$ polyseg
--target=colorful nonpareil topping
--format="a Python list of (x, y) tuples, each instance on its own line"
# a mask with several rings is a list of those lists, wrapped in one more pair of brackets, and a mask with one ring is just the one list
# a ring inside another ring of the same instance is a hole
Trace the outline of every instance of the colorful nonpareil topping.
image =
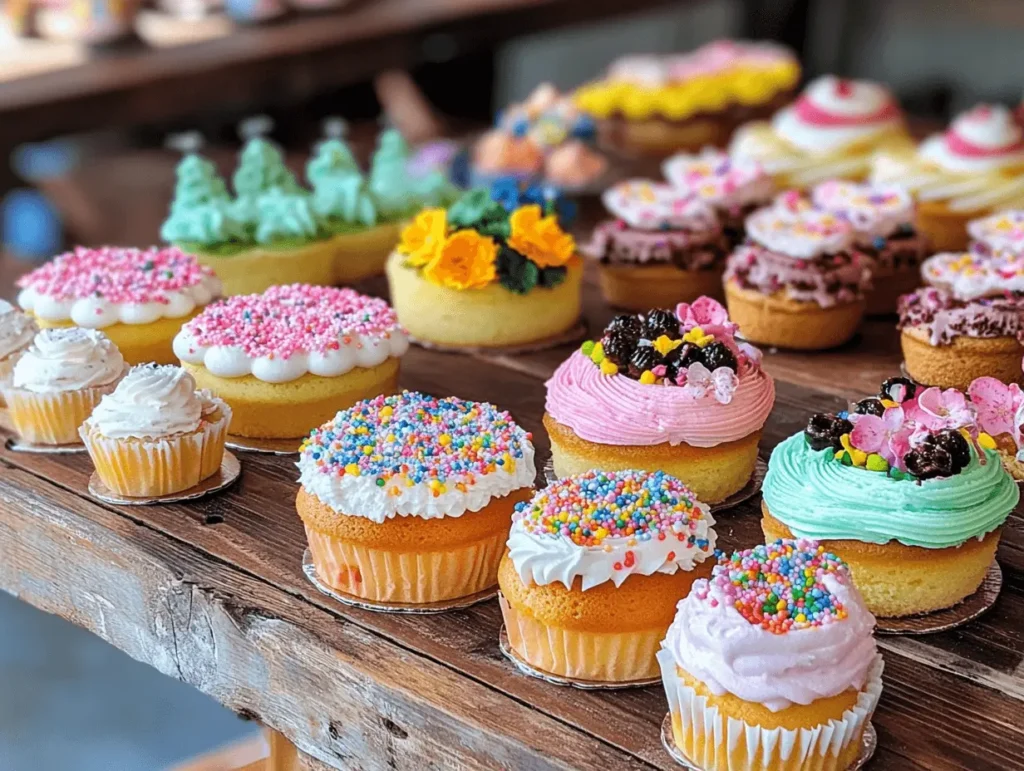
[(711, 580), (695, 582), (693, 590), (697, 599), (715, 606), (721, 602), (711, 593), (711, 586), (717, 587), (736, 611), (751, 624), (775, 634), (779, 634), (832, 624), (847, 618), (847, 609), (825, 584), (826, 575), (841, 584), (849, 583), (849, 572), (845, 563), (816, 542), (802, 539), (797, 541), (782, 540), (727, 555), (721, 552)]
[(677, 154), (665, 161), (662, 168), (665, 177), (673, 186), (697, 196), (717, 209), (727, 211), (745, 206), (768, 202), (774, 190), (774, 184), (760, 163), (752, 160), (734, 159), (724, 152), (706, 147), (699, 155)]
[(879, 249), (883, 248), (888, 237), (901, 231), (912, 232), (912, 223), (914, 216), (914, 202), (907, 190), (895, 185), (869, 184), (857, 183), (845, 180), (829, 180), (818, 185), (811, 191), (811, 200), (818, 209), (830, 212), (848, 221), (853, 227), (860, 243)]
[(1018, 461), (1024, 460), (1024, 393), (1016, 383), (1006, 384), (992, 377), (981, 377), (972, 382), (968, 389), (968, 395), (975, 413), (979, 430), (993, 438), (992, 446), (1007, 446), (1010, 455), (1014, 455)]
[(999, 212), (986, 218), (974, 220), (968, 223), (968, 233), (974, 241), (971, 246), (971, 250), (982, 255), (1005, 255), (1024, 256), (1024, 210), (1011, 210)]
[(941, 253), (929, 257), (922, 266), (922, 275), (929, 284), (949, 291), (958, 300), (967, 301), (985, 297), (995, 297), (1024, 292), (1024, 256), (1008, 251), (1001, 251), (994, 254), (984, 254), (979, 252)]
[(614, 185), (602, 194), (602, 203), (611, 214), (630, 228), (641, 230), (685, 230), (703, 232), (718, 228), (717, 215), (709, 203), (692, 191), (643, 179), (633, 179)]

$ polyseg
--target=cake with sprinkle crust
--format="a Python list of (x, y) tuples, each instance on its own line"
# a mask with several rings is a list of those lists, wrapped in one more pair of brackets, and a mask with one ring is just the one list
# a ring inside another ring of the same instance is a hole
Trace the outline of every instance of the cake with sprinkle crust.
[(234, 409), (233, 435), (255, 438), (299, 438), (334, 415), (338, 409), (382, 393), (395, 392), (400, 358), (408, 348), (408, 339), (393, 310), (383, 300), (362, 295), (353, 290), (296, 284), (272, 287), (262, 294), (232, 296), (210, 307), (182, 328), (174, 341), (174, 352), (202, 388), (207, 388), (225, 400)]
[(665, 473), (630, 470), (612, 472), (590, 471), (559, 480), (516, 507), (505, 556), (499, 570), (502, 612), (510, 643), (515, 652), (536, 669), (566, 678), (613, 683), (648, 680), (657, 676), (656, 650), (672, 619), (674, 604), (686, 594), (695, 579), (709, 575), (709, 560), (715, 545), (714, 521), (707, 508), (685, 484)]
[(518, 426), (509, 414), (490, 404), (405, 392), (360, 402), (314, 431), (302, 446), (299, 462), (301, 488), (297, 502), (319, 579), (335, 590), (373, 602), (426, 604), (467, 597), (494, 586), (514, 505), (530, 496), (536, 471), (531, 434)]

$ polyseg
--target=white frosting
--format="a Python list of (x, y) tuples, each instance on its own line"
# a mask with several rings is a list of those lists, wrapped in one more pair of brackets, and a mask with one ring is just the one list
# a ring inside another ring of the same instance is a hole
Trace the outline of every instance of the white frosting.
[(0, 360), (19, 352), (26, 348), (30, 343), (38, 330), (38, 326), (32, 318), (21, 312), (9, 303), (0, 298)]
[[(934, 164), (944, 171), (959, 173), (984, 173), (1024, 164), (1024, 147), (1021, 143), (1024, 138), (1024, 133), (1010, 111), (1002, 105), (980, 105), (954, 119), (947, 133), (930, 136), (920, 145), (919, 154), (921, 158)], [(964, 146), (972, 146), (981, 152), (967, 154), (962, 151)]]
[(504, 497), (517, 490), (532, 487), (536, 474), (533, 447), (521, 429), (517, 429), (522, 435), (519, 440), (524, 455), (509, 473), (504, 467), (490, 473), (476, 475), (472, 484), (464, 484), (465, 490), (460, 490), (454, 485), (447, 485), (445, 491), (436, 495), (426, 481), (408, 485), (405, 477), (395, 477), (382, 487), (377, 485), (375, 477), (346, 474), (342, 477), (321, 472), (311, 456), (304, 451), (296, 465), (300, 471), (300, 486), (335, 511), (348, 516), (360, 516), (377, 523), (399, 516), (415, 516), (425, 519), (461, 516), (468, 512), (480, 511), (494, 499)]
[(795, 211), (777, 205), (758, 210), (746, 219), (746, 230), (748, 237), (776, 253), (798, 259), (810, 259), (818, 256), (846, 252), (853, 246), (855, 235), (851, 225), (832, 214), (808, 208)]
[(921, 275), (926, 283), (948, 290), (958, 299), (966, 301), (988, 296), (1001, 296), (1008, 292), (1024, 292), (1024, 258), (1008, 254), (1003, 257), (980, 257), (969, 253), (945, 252), (936, 254), (924, 261), (921, 267)]
[(903, 226), (912, 223), (914, 219), (914, 201), (909, 192), (901, 186), (892, 184), (864, 184), (843, 180), (830, 180), (816, 186), (812, 191), (811, 198), (816, 207), (831, 212), (848, 220), (855, 229), (859, 243), (870, 246), (876, 237), (887, 238)]
[[(559, 581), (569, 590), (577, 577), (581, 578), (583, 591), (611, 580), (617, 588), (631, 575), (674, 574), (679, 570), (690, 571), (698, 564), (713, 556), (717, 533), (711, 528), (715, 523), (706, 504), (695, 502), (702, 515), (693, 530), (681, 523), (679, 532), (708, 540), (705, 548), (672, 538), (637, 541), (629, 538), (607, 537), (600, 545), (588, 547), (575, 544), (570, 537), (560, 534), (535, 534), (528, 531), (521, 520), (514, 521), (507, 544), (511, 561), (524, 584), (548, 585)], [(627, 566), (623, 557), (628, 550), (634, 554), (633, 565)], [(674, 551), (674, 559), (668, 559)]]
[(1009, 210), (999, 212), (988, 217), (970, 221), (966, 229), (973, 240), (985, 246), (994, 253), (1007, 255), (1024, 256), (1024, 210)]
[(717, 149), (708, 147), (703, 149), (699, 155), (679, 153), (668, 158), (662, 165), (662, 173), (673, 186), (691, 193), (719, 209), (741, 208), (749, 205), (767, 202), (774, 193), (774, 184), (761, 163), (753, 159), (743, 158), (731, 159), (729, 155)]
[(221, 281), (211, 274), (203, 276), (199, 283), (179, 291), (167, 292), (162, 301), (138, 303), (124, 302), (113, 302), (97, 297), (62, 299), (39, 293), (32, 287), (25, 288), (19, 294), (17, 300), (22, 309), (30, 311), (40, 318), (49, 321), (71, 321), (78, 326), (87, 328), (100, 329), (119, 323), (135, 325), (148, 324), (163, 318), (179, 318), (189, 315), (198, 307), (204, 306), (222, 293)]
[(173, 340), (173, 351), (181, 361), (204, 366), (210, 373), (220, 377), (232, 378), (251, 375), (264, 382), (277, 383), (289, 382), (309, 373), (324, 377), (338, 377), (358, 367), (370, 368), (381, 364), (389, 358), (402, 356), (409, 348), (408, 335), (396, 328), (388, 338), (347, 335), (348, 342), (339, 339), (339, 348), (322, 353), (297, 353), (287, 358), (251, 357), (240, 348), (232, 346), (201, 347), (185, 328)]
[(123, 374), (125, 362), (116, 345), (101, 332), (73, 327), (44, 329), (36, 334), (31, 345), (18, 360), (12, 375), (13, 387), (39, 393), (51, 393), (81, 390), (111, 384)]
[(688, 191), (642, 179), (633, 179), (619, 183), (604, 191), (601, 200), (608, 211), (631, 227), (642, 230), (683, 229), (701, 232), (715, 229), (718, 225), (717, 216), (710, 204)]
[(104, 396), (85, 426), (109, 438), (120, 439), (126, 438), (151, 439), (192, 432), (199, 428), (204, 410), (204, 398), (196, 389), (196, 383), (187, 372), (176, 366), (151, 364), (133, 367), (112, 393)]
[(608, 79), (615, 81), (627, 82), (648, 87), (658, 87), (668, 82), (670, 63), (666, 58), (653, 55), (628, 55), (620, 58), (613, 62), (608, 70)]

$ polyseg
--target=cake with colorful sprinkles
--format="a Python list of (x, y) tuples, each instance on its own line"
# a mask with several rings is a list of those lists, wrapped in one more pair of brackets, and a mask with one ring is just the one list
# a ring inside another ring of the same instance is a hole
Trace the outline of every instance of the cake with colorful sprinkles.
[(696, 581), (689, 595), (682, 600), (658, 656), (670, 711), (674, 747), (694, 765), (706, 771), (846, 771), (856, 759), (882, 690), (883, 663), (872, 635), (874, 621), (842, 560), (811, 540), (780, 540), (720, 556), (711, 578)]
[(971, 240), (969, 251), (980, 255), (1007, 258), (1024, 257), (1024, 210), (1017, 209), (998, 212), (990, 216), (974, 220), (968, 223), (967, 228)]
[(801, 537), (816, 539), (847, 562), (871, 612), (889, 617), (925, 613), (953, 606), (977, 590), (994, 560), (1003, 525), (1020, 498), (1017, 486), (1001, 462), (993, 437), (979, 430), (976, 407), (957, 389), (922, 388), (904, 377), (886, 379), (878, 395), (861, 400), (844, 412), (812, 415), (805, 431), (781, 442), (772, 453), (763, 490), (762, 527), (767, 539)]
[(939, 253), (926, 260), (922, 268), (923, 279), (930, 285), (902, 297), (899, 304), (900, 341), (908, 374), (918, 382), (964, 390), (978, 377), (994, 377), (1004, 382), (1024, 382), (1020, 361), (1024, 352), (1024, 255), (964, 253)]
[(729, 258), (725, 274), (725, 291), (730, 314), (743, 330), (744, 337), (754, 343), (800, 350), (820, 350), (835, 347), (849, 341), (856, 332), (865, 310), (865, 296), (870, 287), (872, 261), (857, 248), (855, 228), (848, 220), (833, 213), (815, 209), (795, 190), (780, 195), (772, 205), (756, 211), (746, 221), (747, 242), (734, 250)]
[(18, 304), (41, 327), (76, 326), (101, 330), (117, 346), (127, 363), (175, 363), (171, 342), (183, 323), (220, 295), (221, 283), (211, 270), (200, 265), (194, 257), (176, 248), (146, 249), (107, 247), (96, 249), (79, 247), (58, 257), (18, 279)]
[(516, 653), (536, 669), (566, 678), (614, 683), (648, 680), (657, 676), (656, 650), (671, 621), (675, 603), (687, 593), (695, 579), (708, 576), (716, 536), (708, 509), (686, 485), (664, 472), (622, 471), (589, 471), (557, 481), (516, 506), (506, 553), (499, 570), (501, 607), (510, 644)]
[(304, 524), (319, 580), (338, 591), (373, 602), (427, 604), (473, 596), (495, 585), (514, 504), (529, 498), (536, 473), (531, 435), (516, 424), (510, 415), (490, 404), (405, 392), (357, 403), (317, 429), (302, 444), (299, 462), (301, 488), (296, 505)]
[(550, 435), (555, 473), (564, 477), (594, 468), (605, 470), (640, 469), (665, 471), (682, 479), (705, 503), (718, 503), (744, 487), (754, 473), (761, 431), (775, 401), (774, 381), (761, 367), (759, 350), (736, 339), (738, 329), (718, 302), (703, 296), (691, 304), (681, 303), (673, 310), (655, 309), (643, 314), (615, 316), (598, 341), (588, 341), (560, 365), (546, 385), (544, 425)]
[(408, 348), (408, 339), (393, 310), (383, 300), (362, 295), (350, 289), (295, 284), (271, 287), (261, 295), (235, 295), (211, 306), (185, 326), (174, 339), (174, 352), (200, 385), (223, 398), (234, 409), (233, 433), (246, 438), (297, 438), (359, 400), (396, 390), (399, 360)]

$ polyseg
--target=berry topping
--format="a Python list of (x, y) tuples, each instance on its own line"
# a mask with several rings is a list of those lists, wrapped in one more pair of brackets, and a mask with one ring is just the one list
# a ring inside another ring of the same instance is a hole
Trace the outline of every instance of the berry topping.
[(643, 322), (638, 315), (623, 314), (614, 317), (605, 330), (606, 334), (619, 333), (626, 339), (636, 342), (643, 336), (645, 327)]
[(621, 368), (628, 364), (636, 348), (636, 340), (629, 337), (620, 332), (612, 332), (604, 337), (601, 341), (605, 357), (613, 362)]
[(886, 379), (882, 384), (879, 394), (879, 398), (892, 401), (898, 404), (914, 398), (917, 390), (917, 385), (911, 380), (905, 377), (896, 376)]
[(857, 414), (863, 414), (881, 416), (884, 414), (886, 408), (878, 398), (870, 397), (861, 400), (855, 404), (854, 411)]
[(679, 320), (673, 311), (662, 309), (656, 309), (651, 311), (646, 315), (644, 332), (643, 337), (653, 341), (663, 335), (672, 340), (682, 339)]
[(970, 463), (971, 455), (971, 447), (960, 432), (947, 429), (928, 436), (923, 441), (916, 449), (909, 452), (904, 459), (908, 472), (921, 479), (951, 476), (959, 472)]
[(819, 413), (812, 416), (809, 421), (804, 433), (808, 444), (815, 450), (823, 450), (829, 448), (839, 451), (843, 448), (842, 437), (853, 430), (853, 426), (850, 421), (833, 414)]
[(659, 364), (660, 359), (657, 352), (653, 347), (644, 345), (637, 348), (630, 359), (629, 364), (628, 371), (631, 376), (638, 379), (645, 371), (650, 371)]
[(736, 357), (730, 349), (723, 342), (714, 342), (698, 349), (700, 356), (700, 360), (709, 370), (713, 371), (721, 367), (725, 367), (734, 371), (738, 371), (738, 363)]

